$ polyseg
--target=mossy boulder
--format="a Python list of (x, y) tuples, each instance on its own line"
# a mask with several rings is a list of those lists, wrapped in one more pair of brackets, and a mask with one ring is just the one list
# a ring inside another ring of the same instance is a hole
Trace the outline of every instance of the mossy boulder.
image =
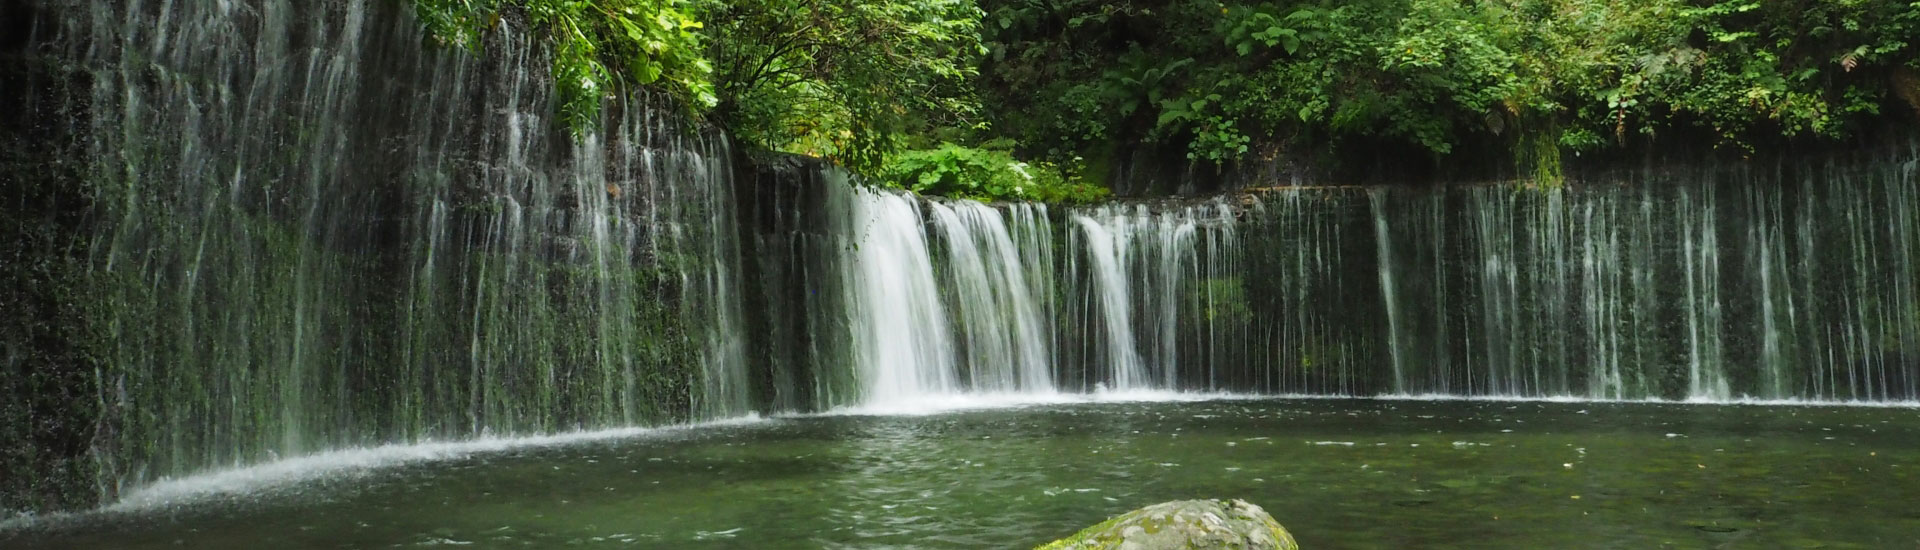
[(1084, 530), (1070, 537), (1042, 546), (1037, 550), (1174, 550), (1199, 549), (1276, 550), (1298, 550), (1298, 546), (1289, 533), (1271, 516), (1258, 506), (1242, 500), (1198, 500), (1176, 501), (1153, 505), (1118, 516)]

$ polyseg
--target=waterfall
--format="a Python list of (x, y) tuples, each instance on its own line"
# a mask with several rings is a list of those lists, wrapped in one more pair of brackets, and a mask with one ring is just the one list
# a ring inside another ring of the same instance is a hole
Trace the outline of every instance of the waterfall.
[[(1050, 333), (1040, 305), (1047, 298), (1037, 293), (1021, 251), (1016, 246), (1006, 219), (1000, 211), (976, 202), (936, 203), (932, 203), (933, 225), (939, 230), (948, 255), (948, 268), (943, 287), (951, 290), (966, 354), (965, 373), (973, 390), (994, 392), (1023, 391), (1051, 392), (1052, 351)], [(1028, 213), (1028, 224), (1035, 217)]]
[(1250, 326), (1236, 217), (1232, 208), (1222, 201), (1173, 206), (1156, 212), (1143, 205), (1101, 206), (1070, 213), (1070, 253), (1076, 260), (1070, 268), (1075, 300), (1086, 306), (1060, 320), (1085, 339), (1100, 343), (1086, 353), (1086, 384), (1120, 390), (1165, 389), (1225, 389), (1227, 376), (1215, 368), (1243, 361)]
[[(1913, 345), (1917, 327), (1914, 214), (1920, 211), (1912, 159), (1717, 169), (1629, 176), (1625, 181), (1554, 189), (1465, 188), (1448, 190), (1376, 189), (1368, 195), (1377, 260), (1371, 264), (1386, 321), (1386, 353), (1402, 359), (1386, 361), (1371, 390), (1416, 394), (1722, 401), (1731, 399), (1908, 400), (1920, 397), (1920, 348)], [(1358, 336), (1378, 330), (1365, 322), (1338, 329)], [(1354, 364), (1355, 375), (1366, 379), (1372, 366)], [(1290, 203), (1269, 199), (1269, 212)], [(1445, 369), (1448, 364), (1467, 365), (1461, 373)]]
[(611, 102), (598, 130), (577, 140), (555, 122), (547, 55), (509, 24), (488, 33), (485, 56), (430, 47), (405, 2), (260, 0), (244, 2), (81, 1), (45, 2), (54, 25), (47, 35), (86, 76), (70, 94), (86, 99), (86, 119), (71, 121), (87, 140), (88, 183), (99, 197), (90, 269), (99, 279), (104, 345), (94, 443), (103, 495), (167, 477), (350, 446), (499, 434), (537, 433), (742, 415), (750, 411), (730, 145), (715, 135), (682, 131), (672, 106), (643, 96)]
[[(836, 194), (851, 230), (842, 261), (849, 337), (854, 345), (848, 361), (857, 375), (861, 399), (829, 401), (828, 405), (890, 405), (955, 393), (1048, 394), (1064, 379), (1074, 388), (1126, 391), (1245, 388), (1234, 364), (1249, 355), (1241, 351), (1251, 331), (1235, 211), (1220, 201), (1156, 212), (1141, 206), (1085, 208), (1065, 213), (1068, 225), (1056, 227), (1047, 209), (1037, 205), (991, 206), (969, 201), (928, 200), (894, 192), (858, 190)], [(1069, 244), (1064, 258), (1056, 258), (1052, 244), (1061, 232)]]
[[(1045, 392), (1054, 387), (1083, 390), (1241, 390), (1369, 395), (1383, 393), (1610, 399), (1910, 399), (1917, 377), (1910, 346), (1913, 312), (1910, 162), (1834, 174), (1842, 183), (1803, 186), (1802, 195), (1825, 197), (1815, 216), (1854, 220), (1888, 215), (1885, 227), (1857, 221), (1824, 235), (1810, 229), (1807, 207), (1790, 210), (1752, 174), (1704, 174), (1691, 181), (1550, 189), (1468, 188), (1436, 191), (1403, 189), (1276, 191), (1241, 205), (1216, 202), (1121, 204), (1068, 209), (1058, 223), (1025, 209), (857, 190), (845, 278), (862, 397), (829, 405), (968, 393)], [(1838, 270), (1853, 274), (1843, 293), (1800, 279)], [(1842, 238), (1854, 248), (1840, 255), (1811, 240)], [(1056, 239), (1066, 244), (1057, 257), (1046, 243)]]
[[(694, 309), (705, 315), (706, 341), (700, 361), (702, 366), (701, 401), (696, 410), (702, 418), (715, 419), (736, 417), (754, 411), (749, 396), (749, 376), (742, 321), (744, 315), (740, 292), (740, 253), (735, 222), (732, 170), (723, 157), (698, 156), (681, 160), (684, 165), (695, 168), (688, 181), (696, 182), (691, 199), (700, 211), (680, 214), (682, 220), (697, 220), (704, 225), (687, 246), (703, 246), (704, 260), (682, 268), (682, 273), (695, 272), (700, 284), (694, 296), (707, 298)], [(689, 201), (675, 197), (655, 204), (681, 204)], [(662, 186), (666, 190), (679, 190), (678, 186)]]
[(902, 404), (916, 399), (964, 391), (986, 393), (1052, 393), (1054, 360), (1048, 268), (1051, 252), (1045, 208), (1037, 205), (1014, 205), (1002, 210), (971, 201), (927, 201), (905, 194), (862, 190), (844, 195), (852, 202), (847, 223), (855, 232), (845, 250), (847, 305), (855, 351), (851, 359), (864, 393), (863, 404)]
[(1686, 215), (1682, 230), (1685, 255), (1683, 260), (1686, 294), (1684, 304), (1687, 332), (1689, 380), (1688, 398), (1705, 400), (1726, 399), (1731, 393), (1723, 369), (1725, 358), (1722, 352), (1721, 328), (1723, 324), (1721, 313), (1722, 300), (1719, 291), (1719, 271), (1720, 253), (1714, 212), (1709, 208), (1695, 214), (1692, 194), (1682, 190), (1679, 207)]
[[(607, 100), (603, 120), (580, 136), (557, 123), (547, 53), (513, 21), (486, 32), (483, 56), (428, 45), (403, 1), (41, 0), (32, 56), (70, 74), (34, 89), (73, 110), (74, 159), (87, 206), (72, 348), (88, 351), (59, 428), (76, 443), (56, 456), (106, 498), (158, 480), (338, 449), (500, 435), (536, 434), (869, 405), (903, 405), (980, 394), (1048, 397), (1058, 391), (1225, 391), (1360, 396), (1383, 394), (1611, 399), (1902, 401), (1920, 398), (1920, 164), (1920, 150), (1882, 157), (1649, 171), (1551, 189), (1496, 187), (1281, 188), (1243, 196), (1061, 207), (935, 199), (873, 188), (817, 161), (740, 153), (717, 131), (684, 121), (671, 101), (641, 93)], [(6, 372), (25, 371), (10, 350)]]
[(1096, 302), (1104, 330), (1105, 354), (1100, 364), (1111, 372), (1111, 387), (1118, 389), (1132, 389), (1144, 386), (1147, 381), (1145, 367), (1135, 344), (1131, 289), (1126, 268), (1127, 232), (1115, 232), (1089, 217), (1077, 216), (1072, 219), (1080, 229), (1094, 282), (1088, 291), (1097, 297)]
[(1399, 313), (1400, 301), (1397, 295), (1397, 287), (1394, 283), (1394, 271), (1392, 241), (1386, 220), (1384, 189), (1372, 191), (1369, 199), (1377, 246), (1377, 271), (1387, 323), (1388, 351), (1392, 368), (1392, 392), (1403, 392), (1407, 391), (1406, 371), (1401, 342), (1403, 330)]
[(954, 340), (935, 276), (919, 203), (908, 195), (863, 190), (853, 195), (855, 202), (850, 211), (855, 244), (848, 249), (848, 313), (854, 345), (853, 364), (861, 378), (866, 404), (878, 401), (901, 402), (932, 394), (950, 393), (960, 387), (956, 366)]

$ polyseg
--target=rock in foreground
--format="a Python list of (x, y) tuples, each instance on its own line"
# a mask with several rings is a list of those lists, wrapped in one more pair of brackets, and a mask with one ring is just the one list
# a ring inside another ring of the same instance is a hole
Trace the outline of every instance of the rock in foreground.
[(1257, 505), (1236, 499), (1230, 501), (1216, 500), (1198, 500), (1176, 501), (1153, 505), (1118, 516), (1084, 530), (1071, 537), (1042, 546), (1037, 550), (1175, 550), (1198, 549), (1298, 550), (1298, 546), (1291, 536), (1276, 520)]

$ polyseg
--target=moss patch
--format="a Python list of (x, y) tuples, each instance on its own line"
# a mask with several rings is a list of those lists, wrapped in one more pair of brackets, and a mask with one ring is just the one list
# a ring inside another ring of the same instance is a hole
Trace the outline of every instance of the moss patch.
[(1277, 521), (1257, 506), (1238, 500), (1191, 500), (1157, 504), (1114, 517), (1063, 539), (1041, 546), (1036, 550), (1110, 550), (1124, 547), (1144, 550), (1218, 548), (1253, 550), (1298, 550), (1298, 545)]

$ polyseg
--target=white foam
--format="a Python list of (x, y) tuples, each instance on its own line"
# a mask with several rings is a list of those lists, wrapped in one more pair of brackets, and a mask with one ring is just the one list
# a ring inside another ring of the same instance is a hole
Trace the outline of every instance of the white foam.
[(1855, 407), (1878, 408), (1920, 408), (1920, 400), (1888, 401), (1870, 401), (1848, 400), (1844, 401), (1824, 400), (1735, 398), (1730, 400), (1697, 400), (1691, 399), (1683, 402), (1689, 404), (1769, 406), (1798, 407)]
[(515, 449), (562, 446), (597, 441), (630, 438), (714, 427), (748, 425), (764, 421), (757, 414), (727, 420), (660, 427), (631, 427), (518, 437), (483, 436), (475, 439), (438, 442), (434, 441), (337, 450), (157, 481), (129, 492), (116, 501), (103, 507), (85, 512), (19, 516), (0, 520), (0, 532), (62, 522), (94, 515), (134, 514), (217, 497), (260, 493), (322, 479), (421, 462), (448, 460)]
[(1458, 395), (1447, 394), (1382, 394), (1369, 398), (1383, 400), (1419, 401), (1517, 402), (1522, 403), (1605, 403), (1628, 404), (1660, 404), (1730, 406), (1824, 407), (1911, 408), (1920, 408), (1920, 400), (1886, 401), (1782, 399), (1768, 399), (1745, 397), (1729, 399), (1691, 398), (1680, 400), (1654, 398), (1632, 399), (1601, 399), (1573, 396)]
[(840, 407), (819, 413), (792, 416), (924, 416), (975, 410), (1004, 409), (1054, 405), (1101, 403), (1154, 403), (1291, 398), (1287, 396), (1218, 392), (1188, 392), (1161, 390), (1128, 390), (1118, 391), (1102, 390), (1090, 393), (1037, 392), (937, 394), (879, 400), (855, 406)]

